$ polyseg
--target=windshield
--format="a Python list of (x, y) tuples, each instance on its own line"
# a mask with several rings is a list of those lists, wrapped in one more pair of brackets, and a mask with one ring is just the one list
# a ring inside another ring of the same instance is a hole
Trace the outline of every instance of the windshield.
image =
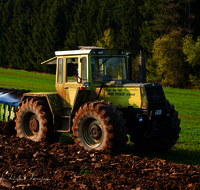
[(106, 81), (121, 80), (125, 80), (127, 79), (126, 70), (126, 66), (125, 57), (117, 57), (111, 56), (113, 57), (92, 57), (92, 80), (95, 81)]

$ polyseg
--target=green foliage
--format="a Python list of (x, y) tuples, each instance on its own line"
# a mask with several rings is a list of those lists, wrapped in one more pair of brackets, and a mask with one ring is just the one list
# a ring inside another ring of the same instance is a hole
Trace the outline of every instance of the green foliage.
[(65, 37), (67, 38), (65, 44), (66, 49), (77, 49), (78, 46), (85, 45), (95, 45), (95, 39), (99, 32), (96, 27), (96, 18), (98, 17), (99, 9), (99, 1), (95, 1), (95, 4), (93, 0), (87, 0), (85, 1), (79, 1), (74, 8), (73, 13), (73, 23), (70, 28), (68, 35)]
[[(3, 10), (2, 15), (3, 18), (2, 23), (2, 47), (5, 50), (0, 52), (0, 56), (4, 57), (0, 61), (0, 65), (4, 67), (10, 67), (18, 69), (24, 69), (30, 71), (50, 71), (49, 67), (39, 64), (42, 62), (54, 56), (54, 51), (64, 49), (64, 45), (66, 34), (69, 31), (66, 25), (70, 25), (69, 7), (73, 7), (75, 2), (71, 0), (67, 1), (56, 1), (52, 0), (46, 1), (41, 1), (37, 0), (33, 1), (27, 0), (28, 1), (18, 0), (8, 0), (5, 4), (1, 0), (0, 4), (0, 8)], [(67, 9), (68, 13), (65, 12)]]
[(130, 135), (128, 133), (127, 136), (128, 140), (126, 144), (128, 145), (133, 143), (130, 141)]
[(175, 30), (178, 31), (182, 31), (182, 33), (186, 33), (188, 29), (188, 2), (184, 0), (175, 1), (173, 0), (145, 0), (143, 4), (139, 7), (140, 14), (142, 14), (143, 18), (142, 27), (140, 28), (141, 38), (141, 44), (144, 48), (150, 52), (151, 52), (153, 45), (154, 41), (161, 36), (165, 34), (167, 35), (171, 33), (171, 32)]
[(142, 24), (142, 17), (138, 10), (138, 7), (143, 4), (144, 1), (128, 0), (119, 1), (121, 0), (115, 2), (113, 9), (113, 13), (112, 22), (113, 26), (111, 25), (114, 31), (114, 47), (117, 48), (121, 48), (133, 52), (134, 56), (135, 56), (139, 53), (140, 47), (140, 34), (139, 30)]
[(80, 170), (80, 175), (87, 174), (93, 174), (87, 170), (87, 167), (85, 167)]
[(191, 83), (196, 86), (200, 86), (200, 76), (199, 72), (200, 66), (200, 37), (198, 36), (196, 41), (194, 41), (192, 36), (188, 35), (183, 38), (183, 52), (186, 56), (186, 61), (188, 62), (192, 69), (192, 73), (191, 71), (189, 75), (190, 81)]
[(194, 67), (198, 65), (200, 65), (200, 38), (198, 35), (197, 40), (196, 42), (195, 42), (192, 37), (193, 36), (188, 35), (184, 38), (183, 39), (183, 52), (187, 57), (187, 59), (186, 59), (191, 66)]
[(158, 30), (157, 31), (154, 23), (153, 25), (153, 22), (159, 10), (157, 5), (160, 3), (158, 0), (147, 0), (140, 6), (139, 7), (139, 11), (143, 18), (142, 27), (141, 25), (140, 30), (141, 38), (140, 36), (141, 44), (148, 52), (151, 52), (154, 41), (162, 34), (162, 31)]
[[(154, 82), (164, 82), (175, 85), (190, 83), (196, 86), (199, 82), (199, 74), (200, 67), (198, 63), (198, 59), (199, 54), (197, 50), (198, 40), (194, 43), (193, 48), (196, 47), (195, 52), (191, 52), (185, 45), (186, 56), (187, 58), (184, 63), (182, 53), (176, 57), (177, 62), (184, 71), (185, 80), (182, 80), (182, 75), (179, 75), (179, 67), (171, 67), (166, 64), (160, 62), (162, 70), (161, 75), (157, 73), (157, 60), (152, 59), (152, 51), (158, 40), (172, 34), (175, 31), (182, 31), (173, 39), (177, 38), (174, 43), (179, 43), (181, 38), (187, 34), (189, 30), (189, 19), (190, 21), (190, 32), (193, 32), (194, 38), (200, 37), (199, 22), (199, 12), (198, 5), (200, 5), (199, 0), (190, 0), (191, 9), (189, 15), (188, 0), (179, 0), (175, 1), (171, 0), (123, 0), (94, 0), (50, 0), (46, 1), (34, 0), (0, 0), (0, 66), (6, 68), (12, 68), (30, 71), (48, 72), (55, 73), (55, 69), (39, 64), (42, 62), (54, 56), (54, 52), (58, 50), (65, 50), (78, 49), (78, 46), (85, 45), (96, 45), (108, 48), (124, 49), (133, 53), (135, 59), (137, 58), (142, 45), (145, 50), (145, 57), (146, 57), (148, 80)], [(133, 64), (134, 79), (138, 78), (138, 67), (134, 59)], [(177, 56), (181, 51), (173, 47), (170, 52), (176, 51)], [(179, 76), (170, 78), (168, 76), (177, 72)], [(168, 69), (176, 69), (167, 75)], [(189, 43), (190, 39), (186, 37), (185, 40)], [(166, 62), (167, 52), (164, 59)], [(177, 46), (183, 47), (179, 44)]]
[(189, 77), (191, 84), (195, 86), (194, 87), (195, 89), (199, 89), (200, 91), (200, 74), (194, 75), (190, 74)]
[(169, 35), (163, 35), (162, 37), (157, 39), (154, 43), (153, 50), (152, 49), (153, 55), (152, 62), (154, 63), (154, 67), (156, 70), (156, 75), (160, 77), (161, 81), (160, 82), (169, 84), (174, 85), (178, 85), (178, 86), (187, 82), (186, 73), (186, 64), (185, 64), (183, 59), (182, 44), (182, 40), (180, 32), (176, 31), (172, 31)]
[(104, 35), (101, 39), (96, 42), (98, 43), (96, 43), (98, 47), (102, 47), (110, 49), (114, 48), (114, 46), (113, 35), (114, 35), (112, 30), (113, 29), (109, 28), (104, 32)]
[(158, 74), (157, 70), (158, 68), (158, 67), (157, 63), (155, 59), (147, 59), (146, 62), (146, 80), (150, 83), (161, 83), (162, 81), (162, 76)]

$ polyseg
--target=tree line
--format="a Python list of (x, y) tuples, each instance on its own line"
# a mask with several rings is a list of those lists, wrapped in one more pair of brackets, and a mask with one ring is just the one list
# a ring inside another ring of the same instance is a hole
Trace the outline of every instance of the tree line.
[(29, 71), (50, 72), (56, 70), (40, 64), (44, 61), (54, 56), (54, 52), (60, 50), (67, 50), (78, 49), (78, 46), (88, 45), (99, 46), (107, 48), (121, 48), (133, 53), (133, 77), (136, 81), (139, 76), (139, 63), (138, 59), (140, 50), (144, 51), (146, 61), (147, 77), (147, 82), (156, 82), (171, 86), (184, 87), (188, 85), (198, 87), (200, 83), (200, 26), (198, 22), (200, 17), (199, 9), (200, 1), (195, 0), (112, 0), (27, 0), (0, 0), (0, 66), (6, 68), (24, 69)]

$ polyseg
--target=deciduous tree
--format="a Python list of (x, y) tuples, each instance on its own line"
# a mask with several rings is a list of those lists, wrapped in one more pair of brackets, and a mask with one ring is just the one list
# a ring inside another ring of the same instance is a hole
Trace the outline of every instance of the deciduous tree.
[(163, 35), (163, 36), (159, 38), (154, 42), (153, 49), (152, 54), (153, 52), (153, 58), (152, 60), (155, 65), (154, 67), (156, 70), (156, 77), (160, 76), (161, 81), (160, 82), (174, 86), (178, 86), (179, 87), (182, 85), (186, 84), (187, 80), (187, 65), (184, 61), (184, 55), (182, 49), (182, 42), (181, 33), (178, 31), (172, 31), (171, 33), (167, 35)]
[(189, 64), (191, 66), (191, 70), (189, 75), (191, 83), (196, 86), (200, 86), (200, 52), (200, 38), (198, 35), (196, 42), (191, 35), (187, 35), (184, 39), (183, 37), (183, 52), (186, 56), (186, 60)]

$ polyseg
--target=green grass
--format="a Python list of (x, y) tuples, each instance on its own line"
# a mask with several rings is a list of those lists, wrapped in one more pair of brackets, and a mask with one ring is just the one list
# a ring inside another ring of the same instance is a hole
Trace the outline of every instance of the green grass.
[[(144, 153), (135, 148), (134, 145), (130, 141), (126, 146), (124, 153), (136, 155), (142, 157), (148, 157), (151, 159), (158, 157), (159, 158), (174, 162), (187, 164), (198, 165), (200, 166), (200, 103), (200, 91), (192, 90), (179, 89), (167, 88), (163, 88), (166, 96), (170, 103), (175, 105), (175, 109), (179, 112), (179, 118), (182, 120), (180, 125), (181, 129), (180, 136), (175, 146), (171, 150), (164, 153), (158, 153), (154, 154)], [(7, 88), (27, 89), (33, 92), (55, 92), (55, 75), (51, 75), (14, 70), (4, 69), (0, 68), (0, 87)], [(72, 137), (70, 135), (62, 134), (60, 142), (68, 144), (74, 144)]]
[(181, 120), (181, 128), (180, 137), (177, 143), (173, 149), (176, 150), (185, 150), (194, 152), (195, 151), (199, 151), (200, 149), (200, 91), (190, 90), (177, 89), (169, 88), (164, 88), (164, 90), (166, 97), (171, 103), (175, 105), (175, 109), (179, 112), (179, 117)]
[(25, 71), (17, 70), (6, 69), (0, 68), (0, 87), (3, 88), (13, 88), (20, 89), (33, 90), (30, 92), (55, 92), (55, 75), (44, 74), (38, 73), (34, 73)]
[(200, 91), (192, 90), (178, 89), (168, 88), (164, 88), (164, 90), (166, 97), (171, 103), (175, 105), (175, 109), (179, 112), (179, 117), (181, 120), (181, 130), (178, 141), (171, 151), (172, 155), (176, 155), (175, 160), (179, 157), (178, 161), (184, 162), (188, 164), (199, 165), (200, 165), (200, 111)]

